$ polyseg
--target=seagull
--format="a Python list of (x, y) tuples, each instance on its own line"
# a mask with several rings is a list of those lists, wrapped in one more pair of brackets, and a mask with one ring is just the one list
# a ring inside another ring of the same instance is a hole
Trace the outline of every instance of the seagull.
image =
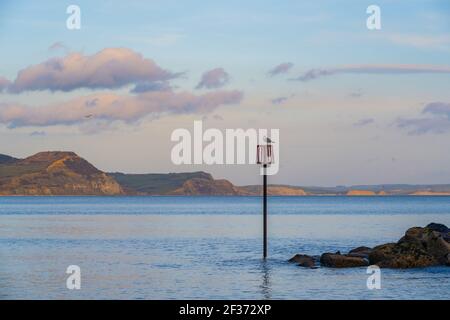
[(86, 114), (85, 118), (88, 119), (94, 116), (91, 114), (87, 115)]
[(276, 142), (272, 141), (269, 137), (264, 136), (264, 141), (269, 144), (274, 143)]

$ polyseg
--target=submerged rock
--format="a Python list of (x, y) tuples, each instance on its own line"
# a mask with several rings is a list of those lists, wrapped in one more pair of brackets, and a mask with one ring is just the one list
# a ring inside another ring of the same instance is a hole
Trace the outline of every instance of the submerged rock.
[(290, 259), (288, 261), (292, 263), (297, 263), (299, 266), (311, 268), (315, 267), (315, 260), (313, 257), (306, 255), (301, 254), (297, 254)]
[(364, 258), (338, 254), (334, 253), (325, 253), (321, 255), (320, 261), (323, 266), (335, 268), (341, 268), (358, 267), (369, 266), (368, 260)]

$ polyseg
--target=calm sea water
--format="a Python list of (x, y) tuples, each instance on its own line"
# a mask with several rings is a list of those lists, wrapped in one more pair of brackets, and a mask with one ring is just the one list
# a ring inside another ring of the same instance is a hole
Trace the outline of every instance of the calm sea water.
[[(317, 255), (327, 251), (345, 251), (360, 245), (370, 246), (398, 240), (407, 228), (435, 222), (450, 224), (450, 197), (273, 197), (269, 199), (269, 260), (261, 260), (261, 206), (259, 197), (0, 197), (0, 299), (450, 299), (450, 267), (438, 267), (409, 270), (382, 270), (382, 289), (369, 291), (366, 286), (367, 276), (365, 268), (343, 269), (305, 269), (285, 262), (296, 253)], [(81, 269), (81, 290), (67, 290), (65, 269), (70, 265), (78, 265)]]

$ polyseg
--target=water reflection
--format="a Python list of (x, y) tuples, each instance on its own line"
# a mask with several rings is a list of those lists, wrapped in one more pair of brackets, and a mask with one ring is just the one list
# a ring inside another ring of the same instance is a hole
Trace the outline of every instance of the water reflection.
[(271, 273), (272, 269), (271, 268), (270, 263), (267, 259), (263, 259), (260, 261), (261, 279), (261, 286), (260, 284), (261, 294), (264, 300), (265, 299), (270, 299), (272, 298), (271, 277)]

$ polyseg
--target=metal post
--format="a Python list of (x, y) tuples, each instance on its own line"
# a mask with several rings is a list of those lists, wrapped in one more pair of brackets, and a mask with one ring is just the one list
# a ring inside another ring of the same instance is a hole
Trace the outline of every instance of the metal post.
[(267, 166), (265, 163), (263, 166), (264, 173), (263, 171), (263, 239), (263, 258), (266, 259), (267, 255), (267, 176), (266, 172)]

